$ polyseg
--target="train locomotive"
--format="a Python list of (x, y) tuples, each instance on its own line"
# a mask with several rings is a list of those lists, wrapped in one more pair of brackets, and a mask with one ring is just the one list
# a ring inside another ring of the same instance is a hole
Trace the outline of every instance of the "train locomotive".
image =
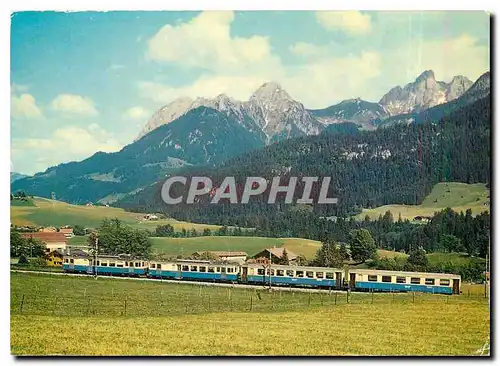
[(196, 281), (259, 285), (265, 286), (269, 285), (276, 286), (302, 287), (337, 290), (391, 292), (419, 292), (441, 294), (460, 294), (461, 277), (459, 275), (439, 273), (409, 272), (350, 268), (352, 269), (313, 267), (290, 265), (270, 265), (255, 263), (241, 264), (195, 260), (152, 261), (141, 259), (134, 259), (122, 256), (100, 255), (95, 258), (80, 256), (65, 255), (63, 261), (63, 271), (69, 273), (76, 273), (103, 276), (147, 277), (153, 279)]

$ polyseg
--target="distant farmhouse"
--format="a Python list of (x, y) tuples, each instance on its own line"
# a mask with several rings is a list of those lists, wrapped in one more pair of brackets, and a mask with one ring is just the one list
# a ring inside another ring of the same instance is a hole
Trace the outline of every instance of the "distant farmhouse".
[(68, 239), (64, 233), (58, 232), (33, 232), (29, 233), (20, 233), (22, 237), (26, 239), (33, 238), (41, 240), (45, 245), (48, 252), (53, 250), (60, 249), (64, 250), (67, 249), (68, 243)]
[(70, 238), (74, 236), (73, 229), (74, 228), (68, 227), (64, 227), (60, 228), (59, 232), (63, 233), (67, 238)]
[(203, 254), (207, 253), (212, 255), (218, 258), (219, 260), (224, 261), (232, 262), (240, 264), (244, 264), (246, 262), (247, 256), (248, 256), (246, 252), (240, 252), (220, 251), (198, 251), (192, 254), (192, 256), (196, 258), (196, 257), (200, 257), (204, 255)]
[(158, 220), (158, 216), (154, 214), (146, 214), (144, 217), (145, 220)]
[(298, 256), (294, 253), (285, 248), (281, 247), (272, 247), (274, 248), (269, 248), (262, 251), (253, 256), (253, 257), (257, 263), (268, 263), (271, 256), (272, 263), (278, 263), (282, 260), (285, 249), (287, 254), (288, 260), (290, 264), (294, 264)]

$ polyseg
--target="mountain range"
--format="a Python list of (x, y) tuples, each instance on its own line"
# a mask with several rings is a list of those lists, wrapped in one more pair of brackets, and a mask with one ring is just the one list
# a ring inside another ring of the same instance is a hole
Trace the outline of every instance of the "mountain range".
[[(212, 99), (208, 98), (180, 98), (160, 109), (149, 119), (137, 140), (115, 153), (99, 152), (82, 161), (61, 164), (29, 177), (22, 178), (11, 183), (11, 190), (23, 190), (32, 195), (49, 197), (53, 191), (58, 199), (73, 203), (99, 202), (104, 203), (113, 203), (129, 195), (133, 195), (180, 169), (193, 169), (197, 166), (219, 166), (234, 157), (292, 138), (313, 136), (329, 130), (331, 126), (349, 123), (364, 130), (372, 130), (398, 122), (408, 122), (418, 114), (455, 103), (465, 105), (489, 93), (489, 72), (476, 81), (486, 88), (470, 87), (468, 79), (457, 76), (448, 84), (435, 80), (433, 71), (425, 71), (415, 81), (404, 86), (391, 89), (378, 103), (367, 102), (358, 98), (344, 101), (324, 109), (316, 110), (306, 109), (303, 104), (295, 100), (276, 82), (265, 83), (246, 101), (237, 101), (223, 94)], [(406, 114), (395, 115), (399, 111)], [(405, 116), (398, 120), (398, 116)]]
[(344, 100), (337, 104), (323, 109), (311, 110), (305, 108), (303, 104), (295, 100), (276, 82), (265, 83), (251, 95), (248, 101), (238, 101), (222, 94), (212, 99), (208, 98), (198, 98), (194, 100), (187, 97), (181, 97), (166, 105), (153, 114), (139, 134), (136, 141), (148, 133), (162, 125), (170, 123), (189, 111), (201, 106), (209, 107), (232, 117), (251, 132), (256, 134), (267, 144), (284, 139), (305, 135), (314, 135), (319, 133), (328, 125), (335, 123), (353, 122), (365, 129), (372, 129), (376, 127), (374, 122), (388, 118), (395, 115), (418, 112), (453, 100), (461, 96), (474, 83), (462, 75), (456, 76), (448, 83), (437, 81), (432, 70), (426, 70), (413, 81), (403, 87), (396, 86), (383, 96), (378, 103), (365, 101), (360, 98)]

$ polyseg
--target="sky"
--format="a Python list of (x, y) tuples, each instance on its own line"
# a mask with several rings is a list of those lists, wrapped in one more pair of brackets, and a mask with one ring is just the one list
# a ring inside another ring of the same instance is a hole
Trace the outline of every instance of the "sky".
[(113, 152), (132, 142), (152, 114), (158, 109), (179, 97), (211, 97), (224, 93), (238, 100), (246, 100), (263, 82), (276, 81), (295, 99), (303, 103), (306, 108), (324, 108), (350, 98), (359, 98), (376, 102), (393, 87), (411, 82), (424, 70), (432, 69), (437, 79), (448, 82), (456, 75), (463, 75), (474, 81), (490, 68), (490, 35), (489, 14), (479, 11), (411, 11), (375, 12), (352, 11), (335, 12), (321, 11), (266, 11), (132, 12), (17, 12), (11, 16), (11, 171), (32, 175), (60, 163), (83, 160), (98, 151)]

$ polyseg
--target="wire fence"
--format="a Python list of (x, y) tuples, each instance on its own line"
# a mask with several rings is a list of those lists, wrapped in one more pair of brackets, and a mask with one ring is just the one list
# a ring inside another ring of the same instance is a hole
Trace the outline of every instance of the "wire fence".
[(160, 316), (190, 314), (199, 314), (217, 312), (274, 312), (298, 310), (308, 308), (315, 308), (352, 305), (386, 305), (403, 304), (410, 305), (414, 304), (439, 303), (444, 306), (473, 301), (488, 304), (488, 300), (479, 294), (472, 293), (459, 295), (438, 295), (415, 293), (366, 293), (348, 292), (302, 293), (290, 291), (246, 290), (236, 290), (232, 288), (211, 288), (199, 285), (199, 289), (186, 293), (175, 294), (171, 292), (139, 294), (121, 292), (106, 294), (98, 294), (83, 292), (72, 295), (67, 293), (60, 295), (56, 293), (22, 292), (14, 292), (11, 296), (10, 314), (68, 316), (104, 316), (108, 317), (131, 316)]

